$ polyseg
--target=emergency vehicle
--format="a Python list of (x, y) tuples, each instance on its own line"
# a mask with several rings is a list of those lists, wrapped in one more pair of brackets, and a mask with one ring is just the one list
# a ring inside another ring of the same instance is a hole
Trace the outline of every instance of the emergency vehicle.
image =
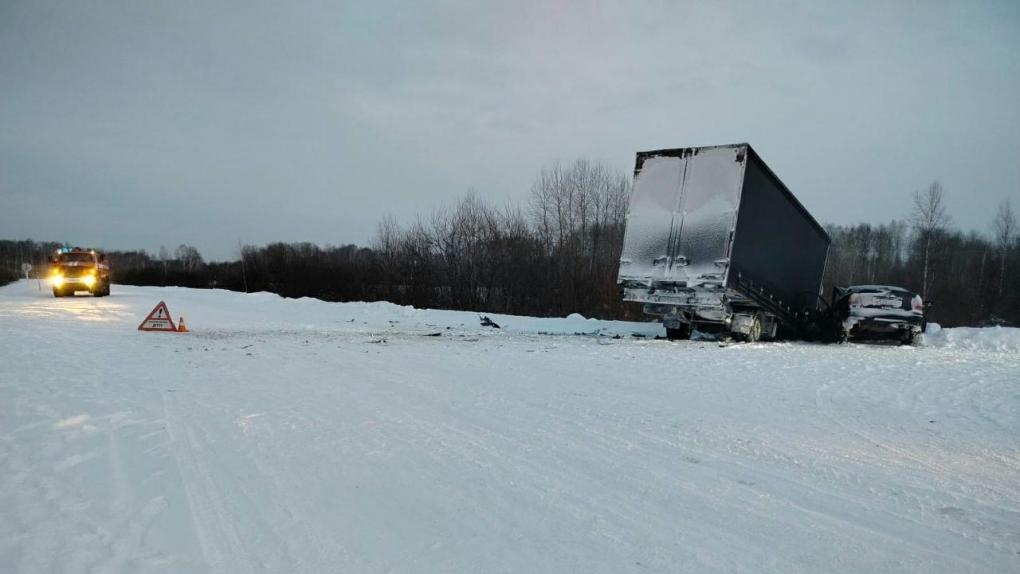
[(93, 250), (76, 247), (74, 248), (63, 248), (57, 251), (51, 260), (49, 279), (55, 297), (71, 296), (80, 291), (86, 291), (96, 297), (106, 296), (110, 294), (110, 267), (106, 254)]

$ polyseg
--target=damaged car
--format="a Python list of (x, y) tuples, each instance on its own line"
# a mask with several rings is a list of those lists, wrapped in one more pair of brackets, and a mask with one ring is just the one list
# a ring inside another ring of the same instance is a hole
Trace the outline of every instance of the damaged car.
[(924, 303), (919, 295), (901, 287), (881, 285), (857, 285), (844, 288), (834, 288), (832, 310), (837, 320), (841, 340), (893, 340), (908, 345), (913, 343), (916, 336), (924, 331), (926, 324)]

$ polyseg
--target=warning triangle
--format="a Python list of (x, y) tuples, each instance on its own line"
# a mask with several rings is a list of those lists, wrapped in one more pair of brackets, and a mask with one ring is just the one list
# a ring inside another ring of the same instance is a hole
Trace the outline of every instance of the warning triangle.
[(137, 330), (146, 331), (161, 331), (176, 332), (177, 330), (173, 322), (165, 302), (160, 301), (139, 326)]

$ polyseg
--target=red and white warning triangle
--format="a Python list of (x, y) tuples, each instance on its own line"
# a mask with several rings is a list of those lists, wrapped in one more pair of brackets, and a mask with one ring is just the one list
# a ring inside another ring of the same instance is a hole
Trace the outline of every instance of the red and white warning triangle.
[(137, 330), (146, 331), (163, 331), (176, 332), (177, 330), (165, 302), (160, 301), (139, 326)]

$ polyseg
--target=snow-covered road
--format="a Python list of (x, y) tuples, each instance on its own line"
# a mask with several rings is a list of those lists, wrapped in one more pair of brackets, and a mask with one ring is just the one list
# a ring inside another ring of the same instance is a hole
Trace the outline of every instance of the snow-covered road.
[[(944, 331), (921, 347), (779, 343), (731, 346), (634, 338), (632, 332), (655, 336), (656, 325), (491, 316), (503, 329), (481, 328), (477, 314), (409, 309), (387, 304), (339, 304), (213, 291), (115, 286), (110, 298), (55, 299), (24, 280), (0, 289), (0, 572), (580, 572), (975, 572), (1020, 572), (1020, 337), (1014, 329), (984, 332)], [(134, 328), (160, 299), (193, 330), (186, 334), (140, 333)]]

